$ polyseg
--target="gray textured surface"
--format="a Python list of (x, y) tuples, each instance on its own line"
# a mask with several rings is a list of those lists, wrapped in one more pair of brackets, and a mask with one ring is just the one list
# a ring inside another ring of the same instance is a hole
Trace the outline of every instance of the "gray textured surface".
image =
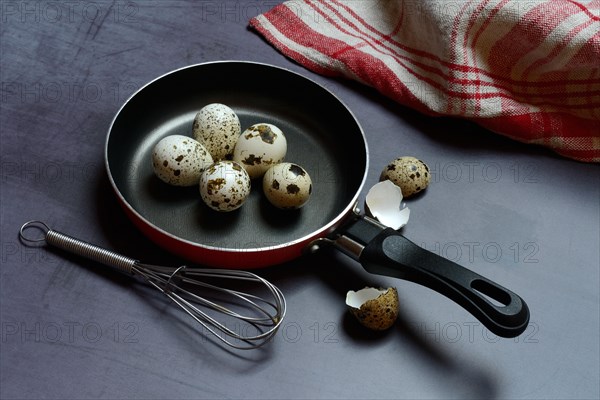
[[(520, 145), (460, 121), (428, 118), (396, 105), (359, 84), (322, 78), (287, 60), (246, 27), (249, 18), (272, 7), (276, 2), (214, 1), (61, 2), (3, 1), (1, 5), (1, 287), (0, 398), (460, 398), (469, 397), (590, 399), (599, 397), (599, 234), (599, 168), (556, 157), (545, 150)], [(104, 172), (103, 147), (107, 129), (114, 114), (131, 93), (146, 82), (173, 69), (200, 62), (229, 59), (254, 60), (289, 68), (316, 80), (337, 94), (354, 112), (368, 136), (371, 153), (369, 184), (375, 183), (382, 166), (399, 155), (416, 155), (430, 164), (434, 179), (426, 194), (408, 202), (412, 217), (404, 232), (410, 239), (514, 290), (530, 304), (532, 325), (517, 339), (498, 339), (452, 302), (427, 289), (406, 282), (369, 276), (344, 256), (327, 251), (261, 272), (284, 290), (290, 306), (287, 321), (271, 346), (260, 351), (238, 354), (225, 351), (195, 333), (180, 315), (151, 290), (76, 258), (21, 246), (16, 236), (20, 225), (28, 219), (41, 219), (61, 230), (136, 257), (163, 263), (174, 258), (154, 246), (133, 227), (117, 205)], [(368, 335), (348, 316), (343, 303), (345, 292), (368, 284), (398, 286), (402, 308), (401, 322), (388, 333)]]

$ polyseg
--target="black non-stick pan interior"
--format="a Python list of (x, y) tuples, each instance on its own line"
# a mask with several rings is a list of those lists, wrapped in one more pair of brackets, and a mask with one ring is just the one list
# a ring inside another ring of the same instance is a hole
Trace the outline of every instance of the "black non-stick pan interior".
[[(212, 247), (228, 249), (256, 249), (293, 242), (312, 234), (343, 213), (354, 200), (364, 180), (368, 159), (365, 139), (360, 127), (351, 113), (335, 96), (312, 81), (290, 71), (262, 64), (242, 62), (217, 62), (187, 67), (170, 73), (152, 82), (136, 93), (123, 107), (113, 122), (107, 143), (107, 162), (110, 174), (118, 191), (126, 202), (144, 219), (158, 228), (180, 239)], [(191, 136), (194, 116), (203, 106), (215, 102), (227, 104), (239, 115), (243, 130), (254, 123), (265, 122), (275, 124), (283, 130), (289, 143), (286, 160), (305, 166), (313, 181), (313, 192), (309, 202), (301, 209), (293, 211), (278, 210), (268, 203), (262, 192), (261, 181), (253, 181), (251, 195), (241, 209), (228, 213), (219, 213), (208, 208), (200, 199), (198, 187), (181, 188), (167, 185), (154, 176), (151, 163), (152, 148), (163, 136), (177, 134)]]

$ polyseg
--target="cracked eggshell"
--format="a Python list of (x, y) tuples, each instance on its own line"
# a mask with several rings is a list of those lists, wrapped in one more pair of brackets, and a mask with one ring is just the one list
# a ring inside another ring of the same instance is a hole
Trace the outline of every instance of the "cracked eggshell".
[(346, 303), (352, 313), (362, 325), (370, 329), (381, 331), (390, 328), (395, 322), (399, 313), (399, 300), (396, 288), (380, 289), (367, 287), (356, 292), (352, 291), (347, 292)]
[(414, 157), (405, 156), (396, 159), (387, 165), (382, 172), (380, 176), (380, 181), (389, 180), (401, 188), (403, 195), (407, 198), (423, 190), (429, 186), (430, 178), (429, 167), (422, 161)]
[(244, 131), (238, 138), (233, 154), (233, 160), (241, 164), (246, 170), (252, 179), (262, 177), (270, 167), (283, 161), (287, 152), (287, 141), (285, 135), (277, 126), (266, 123), (259, 123), (253, 125)]
[(171, 135), (163, 138), (154, 146), (152, 153), (152, 164), (154, 172), (158, 178), (171, 185), (178, 186), (190, 186), (197, 185), (204, 170), (213, 163), (213, 159), (205, 147), (200, 143), (189, 137), (181, 135)]
[(302, 167), (296, 164), (284, 162), (275, 165), (268, 169), (263, 178), (263, 191), (269, 202), (276, 207), (283, 209), (298, 209), (305, 205), (308, 201), (312, 193), (312, 181), (307, 171)]
[(407, 224), (410, 216), (410, 209), (407, 207), (401, 208), (403, 196), (400, 188), (389, 180), (385, 180), (374, 185), (367, 194), (365, 200), (366, 210), (369, 215), (376, 219), (384, 225), (397, 230), (401, 228)]
[(215, 161), (222, 160), (232, 153), (241, 131), (241, 126), (240, 121), (236, 113), (229, 107), (223, 104), (217, 103), (213, 103), (205, 106), (196, 114), (193, 124), (192, 131), (192, 136), (206, 147)]
[(251, 183), (250, 178), (245, 170), (238, 163), (231, 161), (223, 160), (215, 163), (208, 167), (202, 174), (200, 178), (199, 189), (201, 197), (205, 204), (216, 211), (227, 212), (235, 210), (243, 205), (250, 193), (251, 187)]

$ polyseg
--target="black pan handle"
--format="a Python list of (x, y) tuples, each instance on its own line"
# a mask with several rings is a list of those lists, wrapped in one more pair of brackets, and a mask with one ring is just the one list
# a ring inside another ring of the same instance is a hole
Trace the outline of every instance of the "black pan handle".
[[(527, 328), (529, 321), (529, 310), (523, 299), (511, 291), (484, 277), (449, 260), (418, 246), (393, 229), (381, 227), (377, 222), (364, 217), (357, 219), (347, 226), (335, 242), (346, 253), (354, 256), (368, 272), (407, 280), (423, 285), (440, 293), (456, 302), (472, 314), (493, 333), (499, 336), (509, 338), (518, 336)], [(498, 304), (494, 304), (490, 299), (495, 300)]]

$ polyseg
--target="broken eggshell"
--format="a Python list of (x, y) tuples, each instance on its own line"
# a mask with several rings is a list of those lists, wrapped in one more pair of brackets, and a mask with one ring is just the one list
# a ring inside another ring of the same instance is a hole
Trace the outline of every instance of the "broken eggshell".
[(389, 180), (385, 180), (374, 185), (369, 191), (366, 196), (365, 202), (366, 206), (366, 210), (372, 217), (376, 219), (384, 225), (397, 230), (406, 225), (409, 219), (410, 211), (408, 207), (401, 208), (403, 198), (401, 189)]
[(381, 331), (390, 328), (395, 322), (399, 313), (399, 303), (398, 294), (396, 288), (380, 289), (371, 287), (367, 287), (357, 291), (347, 291), (346, 304), (352, 313), (362, 325), (370, 329)]

